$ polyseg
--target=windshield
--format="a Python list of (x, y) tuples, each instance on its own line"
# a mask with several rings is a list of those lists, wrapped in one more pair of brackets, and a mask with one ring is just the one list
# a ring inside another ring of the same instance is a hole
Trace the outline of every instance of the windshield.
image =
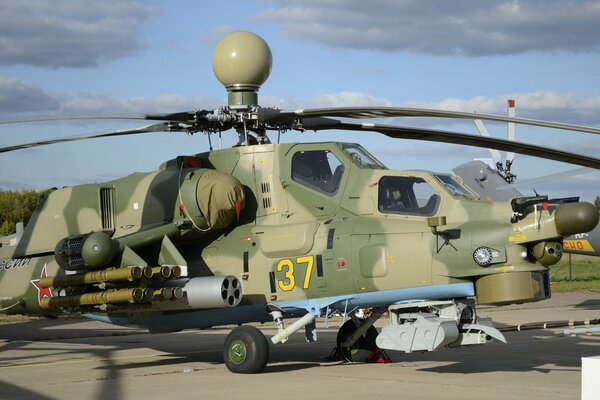
[(342, 149), (351, 156), (353, 160), (360, 168), (377, 169), (387, 169), (382, 163), (373, 156), (366, 151), (363, 147), (357, 144), (351, 143), (342, 143)]
[(477, 194), (473, 192), (454, 177), (450, 175), (442, 175), (438, 175), (434, 175), (454, 197), (462, 197), (470, 199), (477, 199), (479, 198)]

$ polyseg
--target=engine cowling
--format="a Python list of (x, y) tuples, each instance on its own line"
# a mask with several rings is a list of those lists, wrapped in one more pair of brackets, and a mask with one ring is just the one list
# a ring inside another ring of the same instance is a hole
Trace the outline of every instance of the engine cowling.
[(205, 230), (225, 228), (238, 218), (240, 211), (245, 207), (245, 194), (243, 186), (237, 178), (216, 170), (206, 169), (197, 169), (187, 174), (180, 188), (182, 208), (188, 218), (199, 228)]

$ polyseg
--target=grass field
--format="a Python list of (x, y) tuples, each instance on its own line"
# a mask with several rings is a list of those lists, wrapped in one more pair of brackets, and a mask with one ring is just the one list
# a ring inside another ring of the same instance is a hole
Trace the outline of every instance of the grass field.
[(600, 257), (592, 257), (588, 256), (572, 255), (571, 260), (571, 269), (569, 266), (569, 257), (566, 253), (560, 262), (550, 268), (551, 288), (552, 292), (565, 292), (588, 291), (593, 291), (600, 292)]

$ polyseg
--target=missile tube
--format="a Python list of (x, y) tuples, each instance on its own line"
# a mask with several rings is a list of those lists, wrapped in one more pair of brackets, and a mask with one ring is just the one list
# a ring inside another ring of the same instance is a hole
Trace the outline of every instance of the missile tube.
[(91, 284), (103, 282), (120, 282), (135, 281), (143, 278), (149, 278), (153, 276), (153, 268), (148, 267), (132, 266), (134, 267), (115, 268), (111, 268), (103, 270), (60, 276), (41, 277), (40, 281), (40, 285), (45, 288), (52, 287), (62, 287)]
[(107, 304), (130, 303), (135, 303), (148, 301), (146, 297), (147, 293), (143, 288), (133, 288), (129, 289), (116, 289), (98, 292), (67, 296), (57, 296), (40, 299), (40, 307), (44, 309), (52, 309), (76, 306), (81, 306)]
[(179, 278), (181, 275), (181, 267), (177, 266), (158, 266), (156, 267), (152, 267), (152, 278), (156, 279), (159, 278), (167, 279), (174, 278)]

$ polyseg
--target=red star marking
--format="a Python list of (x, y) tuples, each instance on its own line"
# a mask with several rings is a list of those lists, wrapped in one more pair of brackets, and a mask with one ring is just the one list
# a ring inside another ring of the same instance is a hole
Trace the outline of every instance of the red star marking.
[[(38, 303), (40, 303), (42, 298), (48, 298), (52, 297), (52, 294), (49, 288), (44, 288), (40, 286), (40, 279), (35, 279), (37, 280), (33, 280), (29, 281), (38, 289)], [(46, 268), (46, 264), (42, 267), (41, 277), (46, 277), (47, 275)]]

